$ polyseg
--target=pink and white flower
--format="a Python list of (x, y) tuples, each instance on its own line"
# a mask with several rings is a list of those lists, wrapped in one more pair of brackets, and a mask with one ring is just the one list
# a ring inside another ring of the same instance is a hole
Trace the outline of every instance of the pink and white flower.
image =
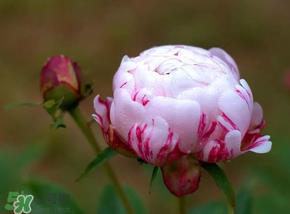
[(108, 98), (104, 101), (98, 96), (94, 100), (95, 113), (94, 117), (101, 128), (108, 143), (116, 149), (136, 156), (156, 166), (163, 166), (186, 155), (191, 155), (198, 160), (208, 162), (216, 162), (229, 160), (249, 151), (260, 153), (269, 152), (272, 144), (268, 136), (261, 136), (261, 130), (264, 125), (263, 112), (261, 106), (253, 100), (251, 89), (245, 80), (240, 78), (239, 70), (234, 60), (222, 49), (214, 48), (207, 50), (201, 48), (181, 45), (153, 47), (143, 52), (139, 56), (131, 58), (125, 56), (113, 80), (113, 98)]

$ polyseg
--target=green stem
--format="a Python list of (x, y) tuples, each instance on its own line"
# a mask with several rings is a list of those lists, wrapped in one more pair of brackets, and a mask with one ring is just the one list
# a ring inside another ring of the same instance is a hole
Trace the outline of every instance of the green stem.
[(185, 197), (179, 197), (178, 200), (179, 210), (179, 214), (186, 214), (186, 202)]
[[(87, 139), (89, 143), (96, 153), (98, 154), (101, 150), (93, 133), (90, 127), (84, 118), (79, 108), (77, 106), (69, 111), (69, 112), (71, 116)], [(114, 186), (128, 214), (133, 214), (133, 211), (131, 206), (128, 200), (114, 171), (111, 166), (107, 161), (103, 166), (106, 171), (107, 174)]]
[(233, 210), (235, 210), (233, 206), (229, 204), (228, 207), (228, 214), (235, 214), (235, 211)]

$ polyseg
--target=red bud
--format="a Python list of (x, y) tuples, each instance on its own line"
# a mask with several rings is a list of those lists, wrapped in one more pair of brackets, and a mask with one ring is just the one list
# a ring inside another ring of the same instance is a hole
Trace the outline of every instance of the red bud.
[(49, 58), (46, 63), (43, 67), (41, 72), (40, 81), (40, 85), (42, 94), (45, 101), (53, 99), (56, 100), (63, 99), (62, 103), (60, 107), (63, 109), (67, 109), (74, 105), (78, 103), (81, 97), (80, 76), (80, 69), (78, 65), (69, 58), (65, 56), (61, 55), (59, 56), (54, 56)]
[(200, 172), (200, 168), (199, 164), (196, 160), (191, 157), (187, 156), (185, 156), (173, 162), (162, 167), (163, 180), (166, 186), (170, 192), (178, 197), (180, 197), (195, 192), (198, 188), (201, 174)]

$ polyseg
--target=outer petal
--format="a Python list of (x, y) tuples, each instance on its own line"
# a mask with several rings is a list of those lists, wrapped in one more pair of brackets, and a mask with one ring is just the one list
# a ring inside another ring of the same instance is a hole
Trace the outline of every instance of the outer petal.
[(178, 145), (179, 141), (178, 137), (169, 127), (165, 120), (160, 117), (157, 117), (143, 123), (136, 123), (130, 130), (128, 138), (128, 142), (131, 147), (136, 153), (140, 158), (147, 162), (157, 166), (162, 166), (166, 161), (170, 161), (179, 157), (176, 153), (180, 152), (176, 149)]
[(180, 197), (195, 192), (198, 188), (201, 174), (200, 169), (198, 162), (193, 159), (194, 158), (187, 156), (188, 157), (184, 157), (162, 167), (162, 173), (164, 182), (169, 191), (178, 197)]
[(243, 152), (251, 151), (257, 153), (266, 153), (270, 151), (272, 146), (272, 142), (270, 140), (270, 136), (266, 135), (267, 136), (263, 136), (259, 133), (247, 133), (243, 140), (242, 148), (241, 148)]
[(236, 79), (239, 79), (239, 72), (238, 67), (235, 61), (234, 60), (227, 52), (220, 48), (212, 48), (208, 51), (213, 55), (219, 58), (226, 63), (231, 70)]
[(265, 123), (263, 119), (263, 111), (261, 107), (258, 103), (254, 103), (251, 121), (249, 129), (244, 138), (242, 144), (241, 150), (244, 152), (251, 151), (257, 153), (266, 153), (270, 151), (272, 146), (272, 142), (270, 140), (270, 136), (267, 135), (263, 136), (261, 134), (261, 130), (263, 127)]
[(104, 132), (107, 132), (109, 128), (110, 122), (110, 109), (112, 101), (112, 97), (108, 97), (104, 100), (101, 99), (99, 95), (97, 95), (94, 100), (94, 105), (95, 113), (97, 114), (93, 114), (93, 117), (99, 125)]
[(110, 109), (112, 101), (112, 98), (108, 97), (107, 96), (106, 100), (102, 100), (99, 95), (97, 95), (94, 100), (94, 106), (96, 114), (92, 115), (100, 127), (103, 133), (105, 140), (109, 146), (116, 150), (117, 151), (122, 154), (130, 157), (135, 156), (135, 153), (119, 135), (113, 128), (111, 125), (110, 116)]
[(160, 116), (166, 120), (173, 132), (178, 133), (180, 139), (180, 143), (179, 147), (181, 151), (185, 153), (189, 153), (194, 150), (197, 139), (197, 131), (199, 122), (200, 114), (200, 108), (198, 103), (194, 101), (186, 100), (177, 100), (173, 98), (159, 97), (154, 97), (148, 104), (147, 109), (148, 115), (152, 116), (152, 117), (156, 116)]
[(249, 150), (256, 153), (266, 153), (270, 151), (272, 146), (272, 142), (270, 140), (270, 136), (266, 135), (266, 136), (261, 137), (256, 140), (254, 144), (256, 144), (254, 145), (256, 146)]
[(107, 142), (110, 147), (119, 152), (119, 153), (128, 157), (136, 157), (136, 154), (126, 142), (120, 136), (112, 127), (113, 126), (110, 126), (107, 139)]
[(249, 132), (250, 131), (254, 130), (258, 128), (260, 129), (263, 124), (263, 110), (261, 106), (257, 103), (254, 103), (252, 115), (250, 126)]
[(145, 120), (143, 119), (149, 115), (145, 115), (145, 110), (143, 105), (139, 103), (132, 100), (130, 94), (124, 89), (117, 89), (119, 90), (115, 90), (114, 96), (114, 100), (111, 107), (110, 117), (112, 124), (113, 128), (118, 131), (119, 135), (126, 141), (128, 140), (128, 134), (130, 129), (135, 123), (139, 123)]
[(229, 90), (223, 93), (220, 98), (218, 104), (221, 114), (218, 118), (218, 120), (221, 124), (225, 126), (226, 129), (231, 130), (239, 130), (243, 137), (246, 132), (250, 124), (252, 112), (252, 104), (249, 97), (245, 91), (242, 87), (238, 87), (235, 91), (233, 90)]
[(209, 162), (213, 162), (213, 163), (221, 161), (229, 160), (241, 154), (240, 148), (241, 144), (241, 135), (239, 131), (235, 130), (227, 133), (224, 140), (218, 140), (220, 139), (213, 140), (207, 143), (201, 152), (200, 152), (196, 154), (196, 158), (202, 161)]
[(129, 72), (133, 70), (138, 66), (127, 56), (124, 56), (122, 60), (121, 64), (117, 72), (114, 77), (113, 82), (113, 90), (124, 87), (125, 86), (129, 88), (130, 89), (132, 89), (133, 85), (133, 75)]

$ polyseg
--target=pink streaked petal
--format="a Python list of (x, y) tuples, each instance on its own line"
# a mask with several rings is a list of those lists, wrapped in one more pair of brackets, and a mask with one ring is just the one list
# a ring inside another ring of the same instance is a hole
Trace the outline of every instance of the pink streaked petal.
[(200, 140), (203, 136), (205, 131), (206, 125), (206, 114), (204, 113), (202, 113), (200, 117), (198, 128), (198, 136)]
[(241, 133), (239, 131), (235, 130), (228, 132), (225, 137), (225, 142), (226, 146), (230, 152), (231, 154), (231, 158), (235, 157), (241, 154), (241, 141), (242, 141), (241, 137)]
[(241, 85), (237, 85), (236, 87), (236, 91), (241, 98), (247, 103), (249, 110), (252, 110), (252, 101), (250, 96), (247, 92)]
[(169, 127), (166, 121), (160, 117), (157, 117), (141, 124), (135, 124), (130, 130), (128, 136), (128, 142), (131, 147), (137, 154), (140, 158), (147, 162), (157, 166), (162, 166), (168, 159), (170, 153), (174, 151), (179, 142), (178, 137)]
[(217, 119), (219, 123), (219, 124), (227, 130), (229, 131), (232, 130), (239, 130), (239, 127), (234, 123), (232, 119), (230, 119), (223, 111), (220, 116), (219, 115)]
[(266, 153), (270, 151), (272, 146), (272, 142), (270, 140), (270, 136), (266, 135), (267, 136), (263, 136), (256, 139), (252, 144), (249, 149), (249, 151), (251, 151), (257, 153)]
[(133, 75), (129, 72), (133, 70), (137, 67), (136, 63), (131, 60), (128, 56), (124, 56), (120, 66), (114, 77), (113, 82), (113, 89), (115, 90), (118, 88), (127, 88), (131, 91), (132, 90), (134, 86), (133, 82)]
[[(220, 123), (224, 124), (222, 125), (228, 124), (233, 128), (228, 130), (237, 129), (242, 133), (242, 137), (245, 134), (249, 126), (251, 119), (252, 112), (252, 108), (249, 109), (248, 103), (242, 98), (241, 98), (237, 92), (232, 90), (227, 90), (229, 91), (224, 92), (219, 99), (218, 103), (220, 111), (222, 112), (221, 115), (222, 118), (218, 118), (219, 121), (225, 121)], [(229, 128), (228, 126), (225, 127)]]
[(217, 140), (212, 140), (206, 143), (203, 149), (199, 152), (195, 154), (197, 159), (198, 159), (202, 161), (214, 163), (216, 162), (228, 160), (241, 154), (240, 148), (241, 142), (241, 134), (238, 130), (234, 130), (229, 132), (225, 135), (225, 139), (223, 140), (215, 139)]
[(99, 95), (97, 95), (94, 100), (94, 104), (95, 114), (93, 114), (93, 117), (102, 129), (102, 130), (106, 131), (109, 129), (110, 121), (110, 109), (112, 101), (112, 97), (108, 97), (104, 100), (101, 99)]
[(110, 126), (109, 131), (107, 135), (106, 137), (105, 135), (105, 139), (108, 145), (115, 150), (119, 152), (119, 153), (129, 157), (136, 157), (136, 154), (131, 148), (113, 128), (114, 127)]
[(218, 122), (216, 121), (209, 122), (207, 118), (208, 118), (206, 114), (204, 113), (202, 113), (199, 121), (198, 134), (198, 145), (196, 151), (200, 151), (209, 140), (215, 138), (215, 133), (218, 133), (219, 137), (221, 132), (221, 131), (218, 130)]
[(200, 118), (200, 107), (198, 103), (194, 101), (186, 100), (177, 100), (173, 98), (165, 97), (154, 97), (148, 104), (146, 107), (148, 115), (152, 117), (160, 116), (165, 119), (171, 129), (174, 133), (178, 133), (180, 140), (179, 147), (181, 151), (185, 153), (189, 153), (195, 150), (196, 143), (198, 138), (198, 129)]
[(261, 125), (262, 127), (263, 121), (263, 110), (259, 103), (257, 103), (255, 102), (253, 106), (252, 116), (250, 126), (250, 130), (258, 129), (262, 128)]
[(112, 125), (116, 131), (117, 129), (119, 134), (126, 142), (128, 139), (128, 133), (130, 129), (135, 123), (139, 123), (140, 121), (144, 121), (146, 116), (144, 106), (139, 103), (132, 100), (130, 95), (127, 90), (121, 88), (114, 91), (114, 100), (111, 106), (110, 116)]
[(245, 79), (241, 79), (240, 82), (241, 86), (245, 89), (251, 101), (252, 103), (253, 101), (253, 95), (249, 86), (246, 80)]
[(143, 89), (133, 92), (132, 96), (132, 100), (141, 104), (144, 106), (145, 106), (149, 103), (151, 98), (152, 98), (152, 92), (146, 89)]

